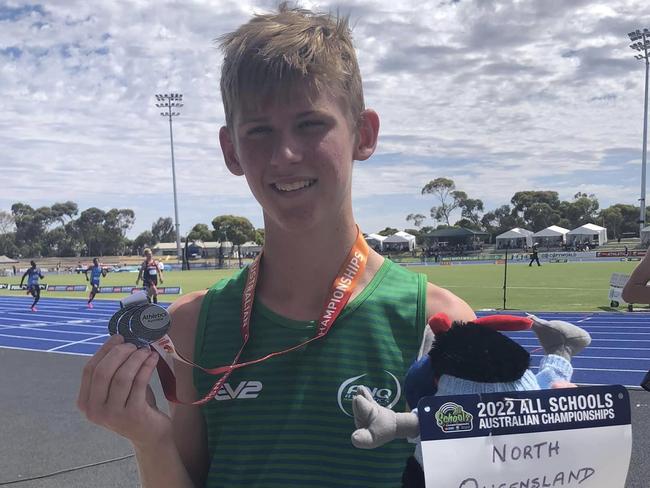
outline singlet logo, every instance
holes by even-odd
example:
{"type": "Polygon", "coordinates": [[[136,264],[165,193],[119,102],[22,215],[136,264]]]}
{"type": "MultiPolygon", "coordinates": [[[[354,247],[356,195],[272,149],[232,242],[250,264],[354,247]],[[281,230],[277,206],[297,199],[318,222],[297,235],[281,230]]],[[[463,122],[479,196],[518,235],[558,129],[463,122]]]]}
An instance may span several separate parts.
{"type": "Polygon", "coordinates": [[[225,383],[217,393],[214,399],[218,401],[241,399],[253,399],[258,397],[263,388],[262,382],[258,381],[243,381],[233,388],[229,383],[225,383]]]}
{"type": "Polygon", "coordinates": [[[435,414],[436,423],[441,430],[446,433],[464,431],[471,431],[473,428],[473,415],[465,410],[462,406],[452,402],[447,402],[439,407],[438,411],[435,414]]]}
{"type": "Polygon", "coordinates": [[[369,390],[375,400],[378,404],[387,408],[391,408],[401,399],[401,386],[399,381],[395,375],[388,371],[384,370],[387,376],[386,380],[378,382],[380,386],[368,384],[359,380],[368,375],[366,373],[347,379],[341,384],[338,390],[337,399],[339,407],[346,415],[352,417],[352,400],[357,393],[358,387],[364,386],[369,390]],[[387,383],[390,387],[385,386],[387,383]]]}

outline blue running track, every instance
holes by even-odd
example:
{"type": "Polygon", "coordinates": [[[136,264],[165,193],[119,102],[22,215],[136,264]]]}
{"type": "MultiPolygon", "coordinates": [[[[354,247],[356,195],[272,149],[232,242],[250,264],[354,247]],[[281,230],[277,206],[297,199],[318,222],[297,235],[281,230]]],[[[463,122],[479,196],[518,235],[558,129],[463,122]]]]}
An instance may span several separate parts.
{"type": "MultiPolygon", "coordinates": [[[[0,347],[34,351],[40,351],[81,355],[92,355],[108,337],[107,324],[110,317],[119,307],[117,301],[95,300],[93,309],[86,308],[86,301],[79,299],[42,298],[37,306],[38,312],[30,312],[31,297],[12,297],[2,296],[0,300],[0,347]]],[[[620,384],[630,387],[637,387],[650,367],[650,313],[539,312],[540,318],[565,320],[585,328],[592,336],[592,344],[579,355],[573,358],[574,374],[573,380],[580,384],[620,384]]],[[[532,332],[522,332],[509,335],[531,352],[534,370],[541,357],[538,341],[532,332]]]]}

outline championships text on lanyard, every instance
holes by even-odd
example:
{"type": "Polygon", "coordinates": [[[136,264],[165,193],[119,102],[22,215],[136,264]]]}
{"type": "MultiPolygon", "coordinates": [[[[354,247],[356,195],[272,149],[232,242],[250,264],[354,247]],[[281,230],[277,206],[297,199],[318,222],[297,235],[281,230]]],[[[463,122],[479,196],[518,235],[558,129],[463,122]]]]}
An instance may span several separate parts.
{"type": "MultiPolygon", "coordinates": [[[[271,353],[263,357],[246,362],[238,363],[240,357],[250,337],[250,321],[262,252],[258,255],[248,268],[248,274],[242,297],[241,326],[242,344],[231,365],[212,368],[204,368],[186,359],[177,352],[171,340],[167,335],[151,345],[159,352],[163,352],[176,359],[191,366],[196,367],[211,375],[222,375],[207,394],[201,399],[190,403],[194,405],[200,405],[206,403],[215,397],[232,372],[236,369],[259,363],[273,357],[293,351],[325,336],[330,330],[334,322],[346,305],[364,272],[369,252],[369,248],[361,232],[357,229],[357,237],[330,288],[329,294],[319,318],[317,331],[314,337],[284,350],[271,353]]],[[[160,379],[166,398],[170,401],[177,403],[184,403],[177,398],[175,376],[169,364],[161,357],[157,366],[160,379]]]]}

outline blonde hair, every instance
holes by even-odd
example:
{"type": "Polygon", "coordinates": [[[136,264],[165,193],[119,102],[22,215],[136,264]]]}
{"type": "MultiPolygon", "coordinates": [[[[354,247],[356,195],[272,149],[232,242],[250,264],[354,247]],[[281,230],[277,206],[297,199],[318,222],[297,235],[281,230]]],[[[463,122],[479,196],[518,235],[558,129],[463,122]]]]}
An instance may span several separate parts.
{"type": "Polygon", "coordinates": [[[144,248],[143,253],[144,254],[148,254],[146,253],[152,254],[152,252],[150,248],[144,248]]]}
{"type": "Polygon", "coordinates": [[[242,25],[236,31],[224,35],[217,39],[224,54],[221,79],[221,92],[225,111],[227,127],[232,128],[237,109],[248,107],[258,107],[267,100],[280,96],[288,100],[293,88],[300,84],[306,85],[317,93],[326,90],[343,101],[352,122],[356,121],[364,108],[362,82],[347,16],[342,17],[318,13],[298,8],[289,8],[286,1],[279,5],[277,13],[257,14],[247,23],[242,25]]]}

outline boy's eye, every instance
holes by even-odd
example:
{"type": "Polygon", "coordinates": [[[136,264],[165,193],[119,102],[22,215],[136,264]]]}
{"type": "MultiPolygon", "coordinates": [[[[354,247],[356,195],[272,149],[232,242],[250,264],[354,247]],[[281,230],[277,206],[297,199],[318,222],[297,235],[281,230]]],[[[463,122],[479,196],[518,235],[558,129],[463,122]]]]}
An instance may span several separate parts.
{"type": "Polygon", "coordinates": [[[303,129],[316,128],[324,126],[324,122],[319,120],[304,120],[306,121],[301,121],[298,125],[299,128],[303,129]]]}
{"type": "Polygon", "coordinates": [[[247,136],[248,135],[256,135],[265,134],[271,132],[271,127],[269,126],[254,126],[246,131],[247,136]]]}

